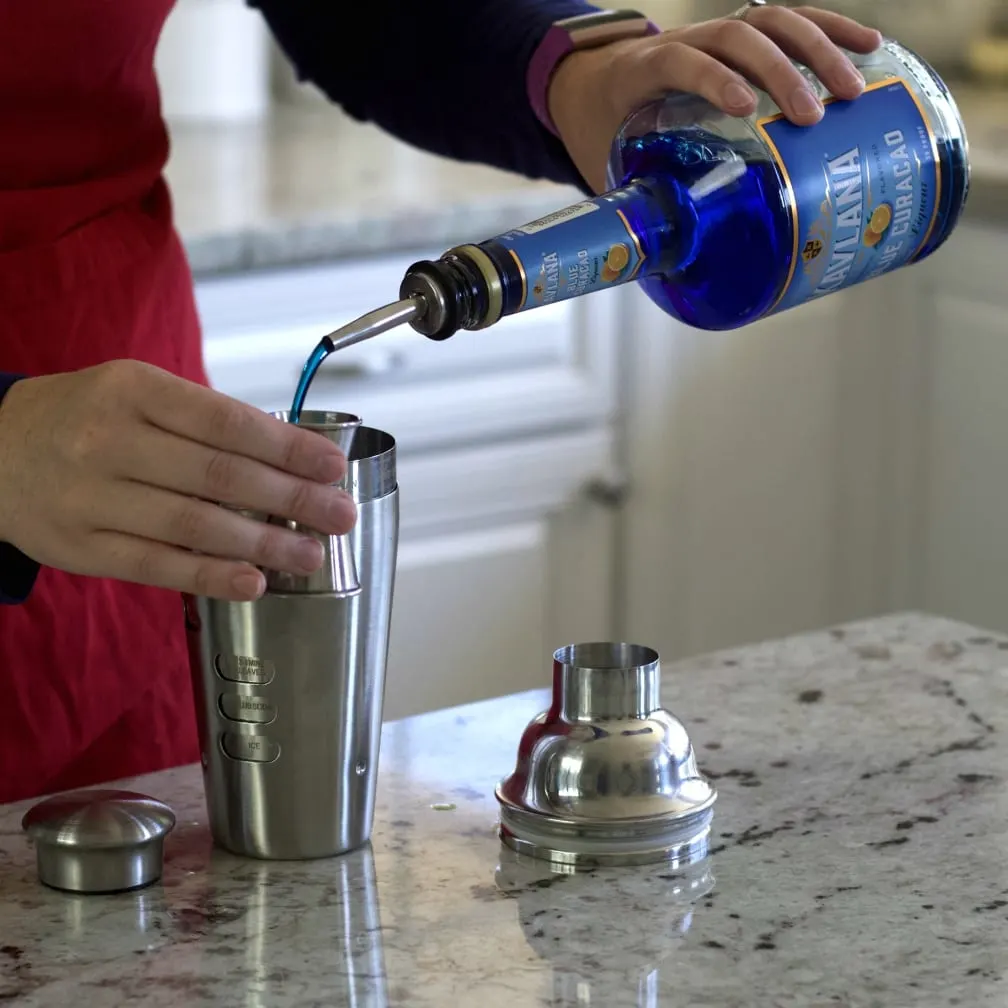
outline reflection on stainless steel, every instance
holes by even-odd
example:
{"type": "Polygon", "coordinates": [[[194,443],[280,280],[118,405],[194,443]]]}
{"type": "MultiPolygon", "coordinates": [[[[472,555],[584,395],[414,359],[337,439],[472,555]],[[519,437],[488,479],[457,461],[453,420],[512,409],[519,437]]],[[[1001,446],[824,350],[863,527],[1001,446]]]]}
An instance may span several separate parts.
{"type": "MultiPolygon", "coordinates": [[[[260,864],[247,874],[238,898],[244,902],[243,976],[246,987],[242,1003],[249,1006],[272,1005],[280,994],[284,1003],[321,1003],[366,1008],[385,1008],[389,1005],[380,914],[373,853],[369,844],[333,862],[315,902],[306,906],[290,865],[260,864]],[[296,986],[303,971],[311,977],[310,987],[300,996],[296,986]]],[[[229,883],[228,892],[234,892],[234,883],[229,883]]]]}
{"type": "Polygon", "coordinates": [[[553,966],[553,989],[548,1004],[561,1008],[611,1005],[618,994],[622,1006],[627,991],[635,991],[634,1008],[654,1008],[663,1003],[660,992],[662,966],[691,927],[695,906],[716,885],[709,860],[699,854],[689,858],[673,872],[665,866],[656,869],[648,887],[651,899],[646,905],[641,905],[639,872],[627,873],[618,869],[581,870],[555,866],[504,849],[495,874],[496,887],[516,901],[520,926],[530,947],[553,966]]]}
{"type": "MultiPolygon", "coordinates": [[[[286,572],[265,570],[268,591],[289,593],[328,592],[345,596],[356,595],[361,589],[349,537],[323,534],[281,516],[271,516],[269,521],[315,539],[323,546],[324,561],[319,569],[308,575],[297,575],[286,572]]],[[[299,425],[322,435],[334,443],[349,457],[355,436],[361,425],[361,418],[341,412],[301,411],[299,425]]],[[[288,411],[277,411],[273,415],[286,422],[289,416],[288,411]]],[[[346,488],[345,478],[339,485],[346,488]]]]}
{"type": "Polygon", "coordinates": [[[41,882],[53,888],[76,893],[105,894],[142,888],[158,880],[162,875],[164,838],[175,825],[175,816],[167,805],[149,796],[130,791],[107,789],[88,789],[48,797],[35,805],[23,816],[22,826],[35,846],[38,875],[41,882]]]}
{"type": "Polygon", "coordinates": [[[110,950],[114,947],[146,948],[151,942],[162,940],[164,921],[167,914],[165,892],[160,885],[135,890],[117,893],[110,899],[96,899],[91,895],[63,892],[57,905],[59,916],[53,927],[54,939],[59,942],[62,952],[80,958],[85,949],[108,949],[110,957],[119,953],[110,950]]]}
{"type": "Polygon", "coordinates": [[[185,601],[209,821],[215,841],[227,850],[254,857],[286,859],[331,856],[363,845],[370,837],[373,823],[385,677],[399,525],[394,438],[384,432],[360,426],[351,448],[347,486],[358,505],[358,522],[348,537],[363,590],[351,598],[332,593],[267,593],[256,602],[232,603],[203,598],[185,601]]]}
{"type": "Polygon", "coordinates": [[[520,741],[515,771],[496,788],[501,818],[501,840],[512,849],[557,863],[588,864],[640,864],[658,860],[687,861],[706,848],[716,791],[698,770],[694,751],[683,724],[660,706],[660,661],[656,651],[632,644],[590,643],[561,648],[554,655],[552,704],[528,725],[520,741]]]}

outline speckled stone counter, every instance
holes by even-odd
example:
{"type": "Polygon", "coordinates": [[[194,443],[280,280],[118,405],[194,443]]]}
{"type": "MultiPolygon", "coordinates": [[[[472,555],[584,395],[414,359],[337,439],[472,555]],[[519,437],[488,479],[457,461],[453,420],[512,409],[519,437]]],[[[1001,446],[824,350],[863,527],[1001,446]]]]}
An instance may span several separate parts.
{"type": "Polygon", "coordinates": [[[554,877],[510,860],[495,838],[493,785],[510,768],[522,725],[545,705],[545,693],[527,694],[392,724],[386,728],[376,832],[372,847],[347,857],[314,863],[257,863],[211,851],[196,767],[140,779],[135,785],[172,803],[181,822],[169,840],[164,883],[135,896],[71,897],[41,888],[19,822],[25,806],[0,808],[0,1001],[27,1005],[148,1006],[482,1006],[689,1006],[693,1008],[901,1008],[905,1006],[993,1008],[1008,1001],[1008,640],[936,618],[898,616],[670,665],[665,669],[663,701],[687,723],[705,769],[720,787],[710,858],[687,870],[653,867],[554,877]]]}
{"type": "MultiPolygon", "coordinates": [[[[227,127],[174,125],[168,176],[175,200],[178,223],[196,276],[421,250],[438,252],[460,242],[484,239],[556,209],[581,196],[577,190],[544,182],[533,182],[483,166],[458,164],[406,146],[369,125],[355,123],[335,108],[281,108],[261,124],[227,127]]],[[[965,87],[955,89],[969,131],[974,171],[974,188],[968,212],[971,220],[1008,223],[1008,93],[965,87]]]]}

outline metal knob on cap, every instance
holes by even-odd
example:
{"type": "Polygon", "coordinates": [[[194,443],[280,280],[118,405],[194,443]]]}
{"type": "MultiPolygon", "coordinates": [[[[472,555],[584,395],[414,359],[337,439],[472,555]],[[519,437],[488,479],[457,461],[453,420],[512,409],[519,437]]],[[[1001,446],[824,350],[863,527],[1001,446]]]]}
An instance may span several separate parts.
{"type": "Polygon", "coordinates": [[[689,863],[706,851],[716,791],[698,770],[694,751],[684,725],[660,705],[660,660],[651,648],[623,643],[585,643],[562,648],[554,654],[551,708],[530,722],[521,738],[514,772],[499,785],[495,793],[500,804],[500,835],[504,844],[517,852],[560,864],[579,865],[638,864],[661,860],[689,863]]]}
{"type": "Polygon", "coordinates": [[[49,797],[35,805],[23,817],[22,826],[34,843],[39,879],[45,885],[64,891],[94,894],[121,892],[145,887],[157,881],[163,871],[163,841],[175,824],[175,816],[167,805],[149,796],[132,791],[108,789],[88,789],[49,797]]]}

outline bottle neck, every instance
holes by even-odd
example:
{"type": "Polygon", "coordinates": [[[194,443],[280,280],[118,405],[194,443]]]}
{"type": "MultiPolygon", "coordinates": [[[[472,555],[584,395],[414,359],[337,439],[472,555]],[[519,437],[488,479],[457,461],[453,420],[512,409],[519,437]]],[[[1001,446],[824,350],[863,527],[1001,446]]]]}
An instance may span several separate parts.
{"type": "Polygon", "coordinates": [[[659,213],[654,196],[646,183],[635,182],[627,186],[567,207],[481,244],[480,248],[494,261],[504,278],[503,315],[561,302],[640,279],[652,271],[653,246],[645,224],[659,213]]]}
{"type": "Polygon", "coordinates": [[[424,261],[409,267],[399,297],[422,296],[429,307],[423,318],[411,324],[421,333],[435,339],[444,339],[460,329],[479,329],[492,325],[505,315],[560,302],[621,285],[665,269],[674,262],[678,224],[674,206],[657,180],[643,179],[594,198],[567,207],[484,242],[453,249],[435,262],[424,261]]]}
{"type": "Polygon", "coordinates": [[[415,330],[434,340],[447,339],[461,329],[473,329],[492,324],[500,318],[499,309],[494,315],[495,301],[492,293],[501,286],[495,279],[491,269],[480,269],[472,254],[464,248],[447,253],[436,261],[423,260],[410,266],[405,275],[400,288],[399,299],[420,298],[425,306],[424,314],[410,323],[415,330]]]}

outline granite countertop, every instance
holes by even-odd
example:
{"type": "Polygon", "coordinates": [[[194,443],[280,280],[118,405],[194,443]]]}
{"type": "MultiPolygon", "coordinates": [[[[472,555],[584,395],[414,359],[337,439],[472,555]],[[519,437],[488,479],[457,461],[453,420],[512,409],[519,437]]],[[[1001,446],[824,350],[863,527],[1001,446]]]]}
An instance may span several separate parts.
{"type": "Polygon", "coordinates": [[[1003,1006],[1008,998],[1008,639],[940,619],[900,615],[670,665],[665,669],[663,702],[683,719],[719,792],[710,857],[685,872],[659,866],[559,876],[515,862],[495,839],[493,786],[511,767],[521,728],[546,705],[546,693],[525,694],[390,724],[385,728],[376,830],[372,846],[343,858],[304,863],[259,863],[210,850],[197,767],[165,772],[132,784],[173,804],[180,824],[168,839],[164,883],[136,895],[71,897],[41,888],[19,822],[26,805],[0,808],[0,1000],[24,1005],[269,1006],[353,1005],[371,1008],[690,1005],[694,1008],[927,1008],[1003,1006]]]}
{"type": "MultiPolygon", "coordinates": [[[[179,226],[196,276],[426,249],[438,252],[462,241],[481,240],[556,209],[581,197],[577,190],[545,182],[534,182],[482,166],[457,164],[412,148],[369,126],[352,121],[334,107],[283,107],[261,124],[222,127],[173,124],[168,178],[173,190],[179,226]]],[[[972,219],[1008,222],[1008,93],[968,86],[955,89],[969,131],[974,171],[974,190],[968,211],[972,219]]]]}

